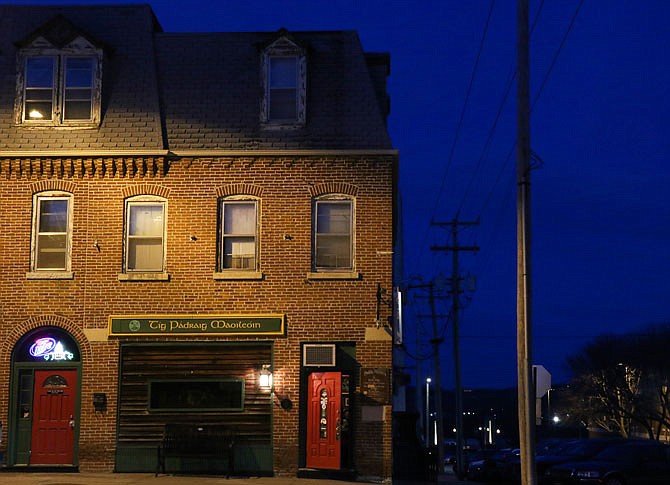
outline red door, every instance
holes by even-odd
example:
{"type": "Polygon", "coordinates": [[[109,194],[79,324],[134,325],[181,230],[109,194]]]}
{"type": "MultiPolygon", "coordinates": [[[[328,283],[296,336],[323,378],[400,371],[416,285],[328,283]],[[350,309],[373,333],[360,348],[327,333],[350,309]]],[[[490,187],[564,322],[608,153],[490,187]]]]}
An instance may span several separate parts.
{"type": "Polygon", "coordinates": [[[76,370],[58,370],[52,371],[36,370],[33,399],[33,418],[31,444],[30,464],[55,464],[62,465],[73,464],[75,424],[76,370]]]}
{"type": "Polygon", "coordinates": [[[341,373],[337,372],[311,373],[308,379],[307,442],[307,455],[306,464],[308,468],[331,469],[340,469],[340,459],[341,417],[340,413],[341,399],[341,373]]]}

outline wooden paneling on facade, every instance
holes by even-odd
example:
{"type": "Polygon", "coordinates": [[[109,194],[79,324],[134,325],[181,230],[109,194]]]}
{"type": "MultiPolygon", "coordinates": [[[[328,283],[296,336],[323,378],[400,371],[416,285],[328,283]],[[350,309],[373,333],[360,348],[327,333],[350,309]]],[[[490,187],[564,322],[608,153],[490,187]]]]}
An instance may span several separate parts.
{"type": "Polygon", "coordinates": [[[229,426],[236,432],[236,442],[250,444],[271,444],[272,428],[272,402],[270,390],[258,388],[258,375],[262,365],[271,363],[272,347],[268,344],[236,345],[197,343],[183,344],[150,344],[145,345],[129,344],[121,346],[118,445],[158,445],[166,423],[185,423],[203,425],[213,424],[229,426]],[[150,409],[149,396],[149,384],[151,380],[175,380],[244,379],[244,409],[240,411],[200,410],[158,411],[150,409]]]}

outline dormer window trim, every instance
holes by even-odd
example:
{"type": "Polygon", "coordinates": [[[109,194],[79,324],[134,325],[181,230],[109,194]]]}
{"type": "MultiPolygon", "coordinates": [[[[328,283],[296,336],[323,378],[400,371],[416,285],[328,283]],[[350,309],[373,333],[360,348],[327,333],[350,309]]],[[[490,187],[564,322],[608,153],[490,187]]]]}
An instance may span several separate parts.
{"type": "Polygon", "coordinates": [[[36,39],[29,47],[19,50],[17,58],[17,80],[15,114],[15,123],[20,126],[33,127],[46,127],[89,128],[99,126],[101,115],[101,88],[103,51],[79,37],[63,48],[55,48],[42,38],[36,39]],[[81,109],[86,110],[90,102],[89,117],[81,116],[81,109]],[[80,108],[78,116],[68,116],[68,113],[80,108]],[[38,109],[40,105],[46,112],[40,113],[38,109]],[[86,76],[90,70],[90,83],[86,76]],[[31,72],[31,63],[36,69],[31,72]],[[52,73],[47,74],[50,66],[52,73]]]}
{"type": "Polygon", "coordinates": [[[299,46],[286,35],[282,36],[263,50],[261,56],[262,97],[260,119],[262,127],[268,129],[285,129],[298,128],[304,126],[306,122],[306,88],[307,66],[305,49],[299,46]],[[295,110],[293,113],[293,107],[291,101],[295,101],[295,110]]]}

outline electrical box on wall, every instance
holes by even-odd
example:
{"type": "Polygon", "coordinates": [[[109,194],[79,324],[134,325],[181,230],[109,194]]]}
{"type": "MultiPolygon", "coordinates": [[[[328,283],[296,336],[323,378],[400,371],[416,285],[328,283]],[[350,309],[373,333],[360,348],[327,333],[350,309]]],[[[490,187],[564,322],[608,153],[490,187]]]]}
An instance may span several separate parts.
{"type": "Polygon", "coordinates": [[[106,393],[93,393],[93,403],[95,411],[102,412],[106,411],[107,407],[107,398],[106,393]]]}

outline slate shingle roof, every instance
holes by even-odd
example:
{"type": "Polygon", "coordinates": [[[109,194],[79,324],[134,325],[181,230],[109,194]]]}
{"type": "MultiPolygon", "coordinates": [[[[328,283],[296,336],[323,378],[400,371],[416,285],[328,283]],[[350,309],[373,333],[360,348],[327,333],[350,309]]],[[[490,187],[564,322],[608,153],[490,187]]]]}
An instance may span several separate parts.
{"type": "Polygon", "coordinates": [[[0,150],[45,150],[80,149],[131,150],[165,149],[176,150],[203,149],[259,150],[296,149],[392,149],[379,103],[358,35],[352,31],[314,32],[291,32],[293,38],[307,49],[307,121],[304,127],[287,130],[265,130],[260,123],[261,84],[260,49],[277,38],[279,33],[163,33],[148,6],[0,6],[0,150]],[[49,128],[31,129],[15,126],[13,120],[16,79],[16,43],[59,14],[112,50],[103,63],[102,121],[99,129],[71,130],[49,128]]]}
{"type": "Polygon", "coordinates": [[[122,149],[157,149],[164,148],[161,130],[155,68],[153,60],[153,38],[157,27],[149,6],[105,6],[83,7],[19,6],[0,6],[0,150],[122,149]],[[103,63],[102,121],[99,129],[83,129],[73,130],[48,128],[28,129],[14,125],[14,106],[16,91],[16,42],[21,41],[59,14],[63,15],[77,27],[111,48],[112,52],[103,63]]]}

